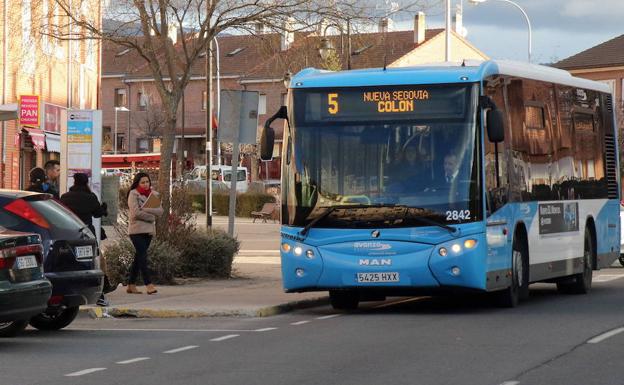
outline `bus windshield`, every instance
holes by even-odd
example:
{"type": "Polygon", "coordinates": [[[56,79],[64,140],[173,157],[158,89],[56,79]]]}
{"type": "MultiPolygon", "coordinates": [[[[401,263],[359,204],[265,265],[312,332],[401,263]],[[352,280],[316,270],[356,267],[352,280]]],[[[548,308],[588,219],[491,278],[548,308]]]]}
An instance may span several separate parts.
{"type": "Polygon", "coordinates": [[[480,169],[476,117],[479,86],[475,84],[459,85],[397,86],[326,89],[303,89],[294,91],[290,138],[286,154],[285,176],[283,186],[288,216],[284,218],[287,225],[305,226],[332,206],[354,205],[354,210],[335,210],[314,223],[314,227],[339,227],[362,228],[424,226],[427,222],[415,217],[429,217],[439,223],[464,223],[482,219],[480,169]],[[391,209],[392,205],[416,209],[409,212],[391,209]]]}

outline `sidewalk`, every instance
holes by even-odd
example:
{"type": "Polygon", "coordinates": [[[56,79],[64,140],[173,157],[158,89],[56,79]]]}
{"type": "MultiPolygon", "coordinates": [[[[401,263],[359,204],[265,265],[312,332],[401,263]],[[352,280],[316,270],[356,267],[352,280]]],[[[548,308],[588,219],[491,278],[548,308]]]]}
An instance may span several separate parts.
{"type": "MultiPolygon", "coordinates": [[[[279,223],[254,223],[248,218],[236,218],[235,235],[241,243],[241,249],[234,259],[232,279],[204,279],[182,280],[180,285],[170,286],[158,286],[158,295],[127,295],[125,287],[119,286],[116,291],[105,295],[110,303],[109,307],[86,306],[81,308],[82,312],[94,317],[131,317],[150,318],[221,316],[237,316],[258,317],[269,316],[300,308],[315,306],[328,303],[327,292],[298,293],[286,294],[282,288],[279,252],[279,223]]],[[[212,221],[215,228],[227,229],[227,217],[215,216],[212,221]]],[[[112,227],[106,227],[107,233],[111,239],[105,242],[110,242],[118,237],[112,227]]],[[[198,227],[204,227],[206,218],[200,214],[197,219],[198,227]]],[[[145,287],[138,287],[141,291],[145,292],[145,287]]]]}
{"type": "MultiPolygon", "coordinates": [[[[193,280],[182,285],[170,286],[158,286],[159,293],[152,295],[132,295],[125,292],[125,287],[119,286],[116,291],[108,294],[109,307],[86,306],[81,309],[92,317],[100,318],[105,317],[167,318],[176,317],[236,316],[255,317],[263,317],[275,315],[296,309],[321,305],[328,303],[327,295],[323,292],[284,294],[281,285],[280,265],[274,263],[272,257],[264,258],[258,256],[258,263],[235,262],[233,279],[207,280],[193,280]]],[[[145,292],[145,287],[138,287],[141,291],[145,292]]],[[[250,259],[255,257],[244,257],[250,259]]]]}

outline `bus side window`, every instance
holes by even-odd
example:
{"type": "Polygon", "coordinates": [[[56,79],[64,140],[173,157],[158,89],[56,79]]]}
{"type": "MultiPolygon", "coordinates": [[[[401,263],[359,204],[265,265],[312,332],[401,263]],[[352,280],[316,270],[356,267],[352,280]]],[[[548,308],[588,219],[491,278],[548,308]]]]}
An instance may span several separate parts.
{"type": "MultiPolygon", "coordinates": [[[[485,134],[485,163],[486,185],[486,202],[488,215],[493,213],[507,203],[508,189],[507,144],[508,139],[501,143],[495,144],[489,141],[487,134],[485,134]],[[497,176],[496,157],[496,152],[498,152],[498,174],[497,176]]],[[[496,80],[489,82],[486,89],[486,95],[492,99],[498,108],[507,117],[507,110],[504,94],[504,87],[503,82],[496,80]]],[[[505,124],[509,121],[506,117],[505,124]]],[[[506,132],[510,129],[506,126],[506,132]]],[[[504,137],[509,138],[507,134],[504,137]]]]}

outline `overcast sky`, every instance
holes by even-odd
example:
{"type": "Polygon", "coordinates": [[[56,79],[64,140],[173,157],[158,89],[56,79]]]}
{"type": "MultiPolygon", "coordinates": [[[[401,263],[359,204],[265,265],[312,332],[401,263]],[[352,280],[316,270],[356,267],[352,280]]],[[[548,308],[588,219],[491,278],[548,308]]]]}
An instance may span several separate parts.
{"type": "MultiPolygon", "coordinates": [[[[526,11],[532,26],[532,61],[536,63],[548,63],[563,59],[618,36],[624,34],[624,0],[513,0],[526,11]]],[[[484,3],[475,6],[464,0],[463,23],[468,32],[467,39],[490,57],[500,59],[527,60],[528,38],[526,21],[520,11],[512,5],[498,0],[488,0],[484,3]]],[[[444,27],[443,7],[426,11],[428,28],[444,27]]],[[[396,26],[401,29],[412,29],[412,22],[401,22],[396,26]]],[[[459,4],[462,0],[452,0],[452,4],[459,4]]]]}

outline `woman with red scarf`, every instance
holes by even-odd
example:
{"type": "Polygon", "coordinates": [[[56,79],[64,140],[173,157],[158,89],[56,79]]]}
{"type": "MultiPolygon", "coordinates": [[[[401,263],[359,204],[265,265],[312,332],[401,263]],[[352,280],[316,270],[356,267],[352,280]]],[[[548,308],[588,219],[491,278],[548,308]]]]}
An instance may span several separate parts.
{"type": "Polygon", "coordinates": [[[128,233],[136,251],[135,256],[130,272],[127,293],[136,294],[143,294],[135,287],[139,272],[140,272],[147,290],[147,294],[155,294],[157,291],[150,279],[148,267],[147,252],[153,236],[155,233],[155,226],[156,218],[162,215],[163,211],[162,207],[143,207],[151,194],[155,194],[156,198],[159,194],[151,188],[151,181],[149,175],[141,172],[135,176],[128,195],[129,219],[128,233]]]}

